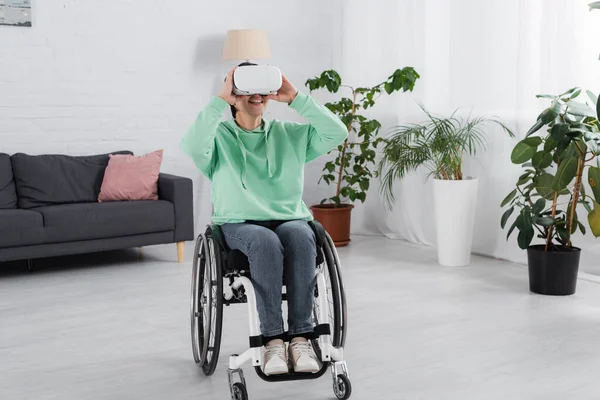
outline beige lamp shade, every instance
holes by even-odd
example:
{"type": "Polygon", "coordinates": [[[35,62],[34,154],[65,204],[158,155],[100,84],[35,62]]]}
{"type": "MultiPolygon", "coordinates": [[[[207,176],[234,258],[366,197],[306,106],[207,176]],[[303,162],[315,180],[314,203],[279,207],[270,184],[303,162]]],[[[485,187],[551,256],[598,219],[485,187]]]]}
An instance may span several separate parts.
{"type": "Polygon", "coordinates": [[[253,60],[269,58],[271,57],[270,48],[265,30],[228,30],[222,58],[226,60],[253,60]]]}

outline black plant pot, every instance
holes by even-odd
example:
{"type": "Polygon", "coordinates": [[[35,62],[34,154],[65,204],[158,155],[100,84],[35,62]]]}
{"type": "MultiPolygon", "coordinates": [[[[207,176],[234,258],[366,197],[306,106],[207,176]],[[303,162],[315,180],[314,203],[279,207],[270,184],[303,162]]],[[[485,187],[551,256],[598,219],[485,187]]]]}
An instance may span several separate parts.
{"type": "Polygon", "coordinates": [[[539,294],[561,296],[574,294],[576,290],[578,272],[581,249],[576,247],[562,250],[545,251],[545,245],[533,245],[527,249],[529,272],[530,291],[539,294]]]}

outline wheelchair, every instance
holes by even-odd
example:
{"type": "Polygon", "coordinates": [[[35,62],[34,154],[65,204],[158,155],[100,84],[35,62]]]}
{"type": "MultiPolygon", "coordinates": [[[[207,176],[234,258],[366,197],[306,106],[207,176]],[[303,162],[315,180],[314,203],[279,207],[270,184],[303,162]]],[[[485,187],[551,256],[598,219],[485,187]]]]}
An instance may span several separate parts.
{"type": "MultiPolygon", "coordinates": [[[[191,309],[191,333],[193,357],[196,364],[208,377],[214,373],[219,358],[222,329],[223,306],[248,303],[249,349],[243,353],[230,355],[228,373],[230,393],[233,400],[247,400],[249,395],[241,366],[250,361],[259,377],[267,382],[316,379],[324,375],[330,367],[333,381],[333,392],[338,399],[349,399],[352,391],[344,355],[344,347],[347,330],[346,299],[341,274],[340,262],[332,238],[317,221],[308,221],[315,235],[317,248],[315,296],[313,310],[314,333],[309,339],[322,367],[315,373],[297,373],[292,371],[281,375],[265,375],[262,369],[264,340],[261,334],[254,289],[251,280],[248,258],[240,251],[229,249],[218,225],[208,225],[204,233],[198,236],[195,245],[192,274],[191,309]]],[[[282,285],[282,300],[286,301],[284,275],[282,285]]]]}

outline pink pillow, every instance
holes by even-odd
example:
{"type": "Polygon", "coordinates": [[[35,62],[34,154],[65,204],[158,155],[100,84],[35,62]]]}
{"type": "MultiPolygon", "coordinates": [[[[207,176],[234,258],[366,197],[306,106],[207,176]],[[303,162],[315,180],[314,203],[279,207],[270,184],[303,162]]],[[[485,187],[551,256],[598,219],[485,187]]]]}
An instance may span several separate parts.
{"type": "Polygon", "coordinates": [[[106,169],[98,199],[99,202],[108,201],[133,200],[158,200],[158,179],[163,156],[163,150],[159,150],[154,152],[139,156],[117,154],[109,156],[109,161],[106,169]]]}

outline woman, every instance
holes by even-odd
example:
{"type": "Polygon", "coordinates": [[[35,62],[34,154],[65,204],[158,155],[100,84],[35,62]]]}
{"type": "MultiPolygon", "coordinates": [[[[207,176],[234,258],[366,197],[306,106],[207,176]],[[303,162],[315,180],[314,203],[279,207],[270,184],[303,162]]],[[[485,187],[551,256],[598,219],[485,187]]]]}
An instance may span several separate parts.
{"type": "Polygon", "coordinates": [[[232,91],[234,69],[229,72],[220,92],[199,114],[181,142],[181,149],[193,159],[199,170],[212,181],[213,223],[220,225],[228,246],[241,251],[248,257],[252,279],[256,294],[261,333],[265,340],[264,372],[268,375],[288,373],[290,366],[296,372],[317,372],[320,367],[307,339],[313,331],[312,316],[316,266],[316,247],[314,234],[307,222],[312,220],[312,215],[302,199],[305,163],[327,153],[345,140],[348,134],[346,128],[339,118],[308,95],[301,93],[283,75],[281,87],[275,95],[236,96],[232,91]],[[274,120],[264,120],[263,115],[270,100],[286,103],[308,121],[308,124],[274,120]],[[288,301],[288,329],[286,334],[282,317],[282,279],[285,270],[288,301]],[[234,118],[222,122],[222,114],[228,107],[234,118]],[[283,340],[286,336],[291,338],[288,352],[283,340]]]}

